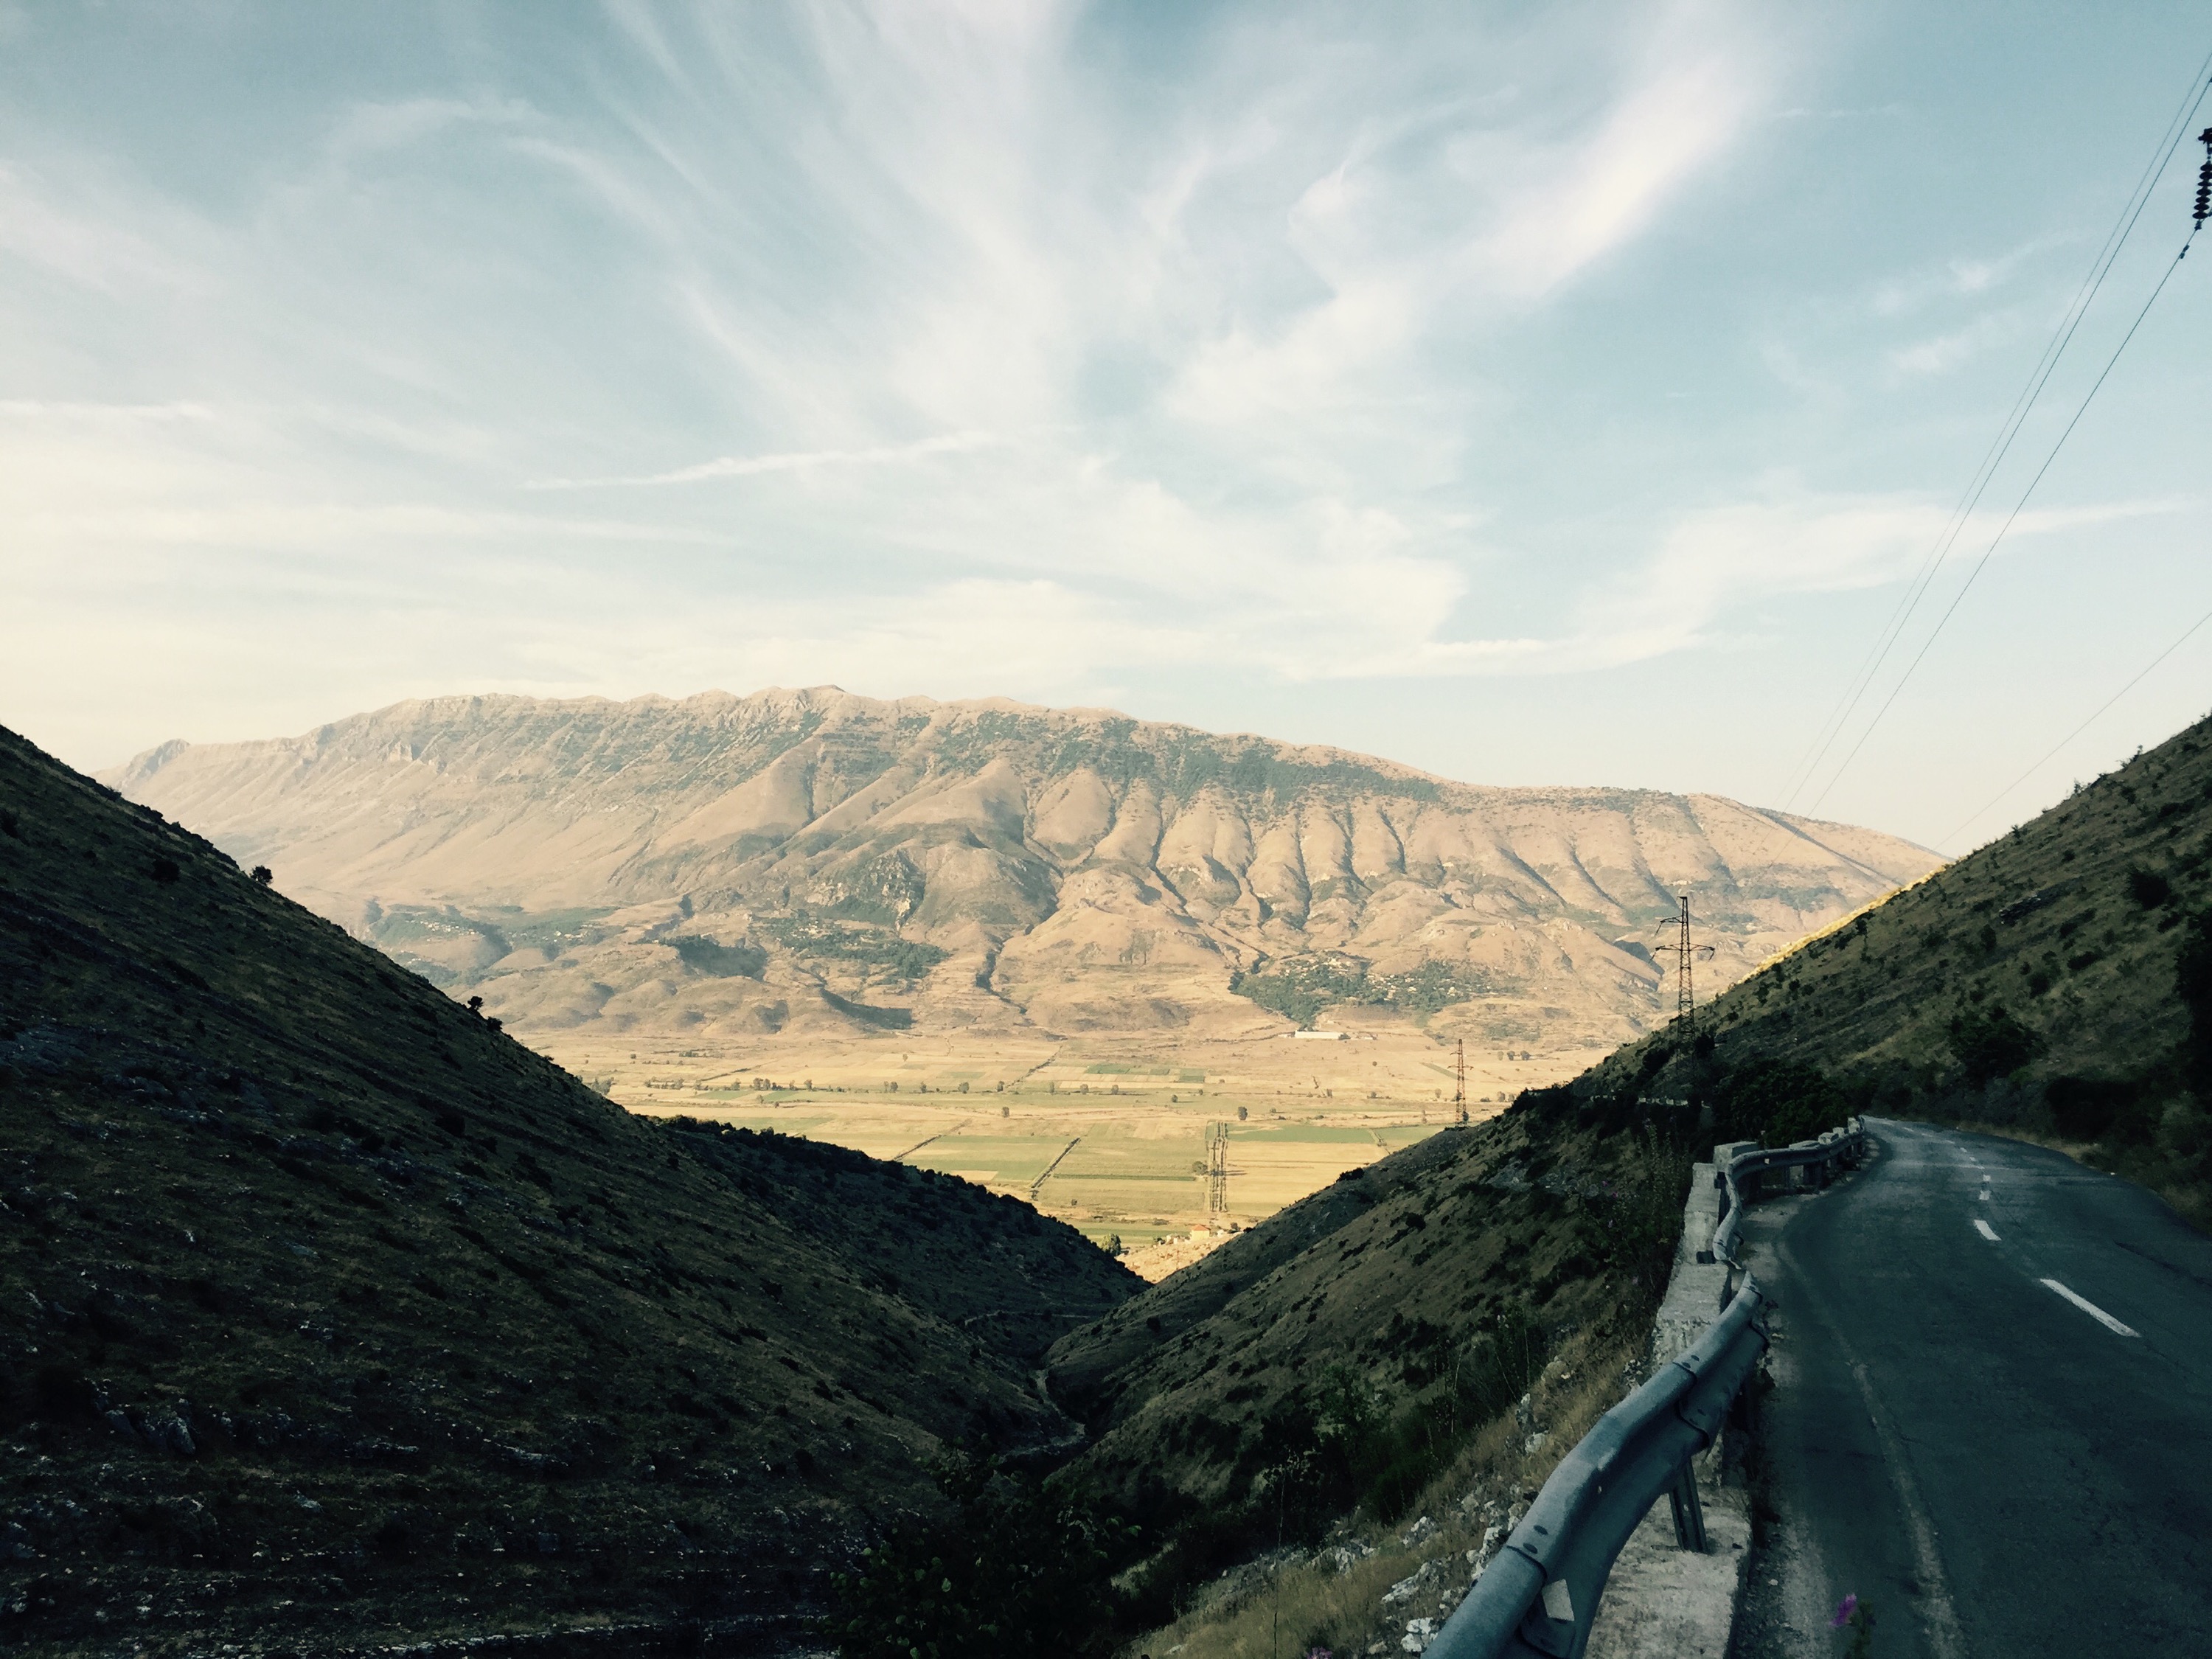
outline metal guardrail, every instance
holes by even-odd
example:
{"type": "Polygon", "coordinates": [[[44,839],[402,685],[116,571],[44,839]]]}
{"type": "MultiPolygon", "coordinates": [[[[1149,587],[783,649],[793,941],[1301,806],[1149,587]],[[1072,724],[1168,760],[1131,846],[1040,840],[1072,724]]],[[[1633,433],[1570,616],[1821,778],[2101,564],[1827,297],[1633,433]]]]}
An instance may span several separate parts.
{"type": "Polygon", "coordinates": [[[1865,1138],[1858,1119],[1852,1117],[1843,1128],[1828,1131],[1815,1139],[1796,1143],[1787,1148],[1753,1151],[1729,1161],[1715,1176],[1723,1193],[1722,1212],[1708,1249],[1699,1253],[1700,1262],[1720,1261],[1736,1267],[1734,1251],[1740,1234],[1745,1179],[1778,1170],[1807,1168],[1814,1171],[1819,1185],[1825,1188],[1838,1165],[1854,1167],[1863,1159],[1865,1138]]]}
{"type": "MultiPolygon", "coordinates": [[[[1425,1650],[1427,1659],[1501,1659],[1527,1656],[1581,1659],[1611,1566],[1660,1495],[1671,1496],[1678,1540],[1689,1549],[1706,1547],[1692,1460],[1717,1439],[1734,1400],[1768,1345],[1765,1313],[1771,1302],[1747,1273],[1699,1341],[1607,1413],[1558,1465],[1512,1534],[1425,1650]]],[[[1726,1206],[1702,1262],[1719,1260],[1733,1269],[1746,1179],[1771,1170],[1809,1166],[1824,1187],[1838,1163],[1856,1164],[1863,1154],[1864,1137],[1855,1118],[1844,1128],[1786,1149],[1752,1152],[1729,1161],[1717,1173],[1726,1206]]]]}

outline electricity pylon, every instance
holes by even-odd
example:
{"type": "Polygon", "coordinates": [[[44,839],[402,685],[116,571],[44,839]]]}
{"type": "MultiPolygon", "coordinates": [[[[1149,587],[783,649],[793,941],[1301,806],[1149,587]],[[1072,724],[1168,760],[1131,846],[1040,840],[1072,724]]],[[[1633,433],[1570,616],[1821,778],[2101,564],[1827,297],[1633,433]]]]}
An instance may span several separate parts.
{"type": "Polygon", "coordinates": [[[1709,960],[1716,954],[1711,945],[1692,945],[1691,936],[1691,915],[1689,895],[1680,895],[1678,915],[1659,925],[1662,927],[1678,930],[1678,942],[1654,945],[1655,953],[1675,954],[1678,965],[1678,1018],[1688,1022],[1686,1030],[1694,1030],[1693,959],[1701,957],[1709,960]]]}
{"type": "Polygon", "coordinates": [[[1468,1122],[1469,1117],[1466,1091],[1466,1068],[1464,1037],[1456,1042],[1455,1066],[1455,1102],[1457,1122],[1463,1125],[1468,1122]]]}
{"type": "Polygon", "coordinates": [[[1228,1163],[1228,1124],[1224,1121],[1210,1125],[1207,1137],[1208,1171],[1208,1221],[1225,1220],[1228,1208],[1227,1199],[1229,1170],[1228,1163]]]}
{"type": "Polygon", "coordinates": [[[1694,1023],[1693,961],[1700,956],[1710,960],[1716,952],[1711,945],[1695,945],[1692,943],[1690,900],[1686,894],[1680,896],[1678,916],[1660,927],[1676,928],[1679,936],[1675,943],[1655,945],[1655,951],[1674,953],[1678,964],[1678,1018],[1683,1034],[1690,1039],[1688,1056],[1690,1102],[1696,1104],[1699,1097],[1698,1076],[1699,1064],[1694,1023]]]}

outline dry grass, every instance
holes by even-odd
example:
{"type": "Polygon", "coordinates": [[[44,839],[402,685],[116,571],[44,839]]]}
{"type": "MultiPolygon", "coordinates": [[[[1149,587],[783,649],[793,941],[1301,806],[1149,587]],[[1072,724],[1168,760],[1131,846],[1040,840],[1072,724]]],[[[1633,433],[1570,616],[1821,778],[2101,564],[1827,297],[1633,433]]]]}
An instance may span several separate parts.
{"type": "Polygon", "coordinates": [[[1318,1552],[1285,1551],[1234,1570],[1200,1593],[1181,1619],[1125,1645],[1121,1659],[1300,1659],[1316,1646],[1340,1656],[1365,1653],[1379,1642],[1392,1654],[1408,1620],[1439,1616],[1455,1605],[1468,1583],[1469,1552],[1479,1552],[1492,1525],[1510,1528],[1565,1454],[1641,1376],[1642,1346],[1574,1337],[1546,1370],[1528,1400],[1528,1427],[1510,1412],[1482,1429],[1408,1511],[1417,1521],[1389,1528],[1363,1515],[1340,1524],[1318,1552]],[[1433,1561],[1442,1570],[1411,1596],[1386,1609],[1382,1598],[1393,1586],[1433,1561]],[[1411,1546],[1405,1541],[1422,1516],[1435,1526],[1411,1546]],[[1340,1569],[1336,1551],[1374,1551],[1340,1569]],[[1540,1430],[1544,1440],[1531,1450],[1528,1438],[1540,1430]]]}

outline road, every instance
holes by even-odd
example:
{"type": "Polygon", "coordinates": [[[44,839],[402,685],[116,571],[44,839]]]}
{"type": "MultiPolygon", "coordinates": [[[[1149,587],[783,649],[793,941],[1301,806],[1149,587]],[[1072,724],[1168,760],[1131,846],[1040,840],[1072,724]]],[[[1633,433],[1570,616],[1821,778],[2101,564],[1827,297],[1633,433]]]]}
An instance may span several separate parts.
{"type": "Polygon", "coordinates": [[[2212,1244],[2147,1192],[2032,1146],[1888,1121],[1868,1120],[1878,1149],[1869,1166],[1821,1196],[1772,1200],[1747,1212],[1747,1265],[1780,1298],[1760,1444],[1775,1520],[1755,1564],[1731,1654],[1737,1659],[1842,1653],[1845,1640],[1826,1625],[1840,1596],[1856,1591],[1874,1612],[1878,1659],[2025,1659],[2025,1656],[2212,1656],[2212,1244]]]}

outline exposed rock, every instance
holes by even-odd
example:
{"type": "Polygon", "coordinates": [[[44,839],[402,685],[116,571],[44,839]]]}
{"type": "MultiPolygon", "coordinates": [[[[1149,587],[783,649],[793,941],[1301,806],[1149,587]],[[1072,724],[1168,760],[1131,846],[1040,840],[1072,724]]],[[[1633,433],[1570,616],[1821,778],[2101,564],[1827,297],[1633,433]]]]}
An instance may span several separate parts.
{"type": "Polygon", "coordinates": [[[1340,750],[1004,702],[877,701],[820,688],[619,702],[466,696],[398,704],[286,740],[152,750],[108,776],[112,786],[210,836],[242,863],[270,863],[283,890],[526,1031],[584,1026],[729,1036],[915,1028],[1260,1035],[1286,1028],[1316,994],[1498,1044],[1607,1045],[1650,1027],[1673,1006],[1648,938],[1685,892],[1719,955],[1703,972],[1717,988],[1802,936],[1936,866],[1936,855],[1888,836],[1698,796],[1606,788],[1480,788],[1340,750]],[[1257,971],[1273,1009],[1231,990],[1257,971]]]}

